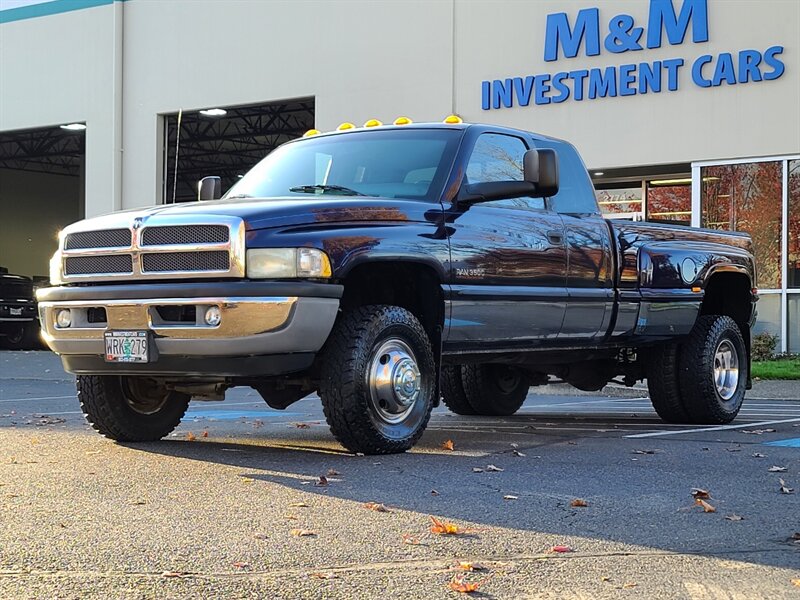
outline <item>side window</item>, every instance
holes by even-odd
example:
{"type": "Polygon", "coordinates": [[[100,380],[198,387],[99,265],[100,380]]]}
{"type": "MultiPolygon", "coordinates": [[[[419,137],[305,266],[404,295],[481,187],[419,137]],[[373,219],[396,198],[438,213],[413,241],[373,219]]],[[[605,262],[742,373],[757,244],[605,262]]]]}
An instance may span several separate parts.
{"type": "MultiPolygon", "coordinates": [[[[500,181],[521,181],[523,177],[523,156],[528,149],[522,139],[515,137],[501,134],[485,133],[478,137],[467,166],[465,183],[478,183],[500,181]]],[[[529,209],[545,209],[545,202],[543,198],[534,198],[524,197],[512,199],[491,201],[487,205],[529,209]]]]}
{"type": "Polygon", "coordinates": [[[569,143],[544,139],[534,139],[535,148],[551,148],[557,152],[559,164],[559,192],[550,199],[551,209],[559,213],[570,214],[599,214],[593,186],[585,167],[577,151],[569,143]]]}

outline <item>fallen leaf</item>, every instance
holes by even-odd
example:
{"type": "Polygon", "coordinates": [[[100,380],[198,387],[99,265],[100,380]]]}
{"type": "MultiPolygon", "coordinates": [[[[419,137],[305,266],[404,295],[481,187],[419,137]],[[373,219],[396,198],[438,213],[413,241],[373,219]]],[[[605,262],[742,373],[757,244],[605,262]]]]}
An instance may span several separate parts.
{"type": "Polygon", "coordinates": [[[513,455],[519,457],[524,457],[527,456],[523,453],[515,449],[511,451],[513,455]]]}
{"type": "Polygon", "coordinates": [[[796,579],[794,579],[790,580],[793,585],[799,587],[800,587],[800,578],[796,579]]]}
{"type": "Polygon", "coordinates": [[[763,458],[767,457],[763,454],[761,453],[754,453],[753,452],[752,457],[757,458],[763,458]]]}
{"type": "Polygon", "coordinates": [[[486,470],[488,472],[502,472],[505,470],[492,464],[488,464],[490,465],[487,465],[486,470]]]}
{"type": "Polygon", "coordinates": [[[602,576],[601,575],[600,580],[604,582],[608,582],[611,581],[611,577],[607,576],[602,576]]]}
{"type": "Polygon", "coordinates": [[[441,448],[445,450],[452,451],[454,451],[454,443],[453,441],[449,439],[442,443],[441,448]]]}
{"type": "Polygon", "coordinates": [[[440,521],[436,517],[430,516],[430,520],[432,521],[432,525],[430,531],[435,534],[456,535],[462,532],[456,524],[440,521]]]}
{"type": "Polygon", "coordinates": [[[474,582],[468,582],[466,579],[466,575],[462,574],[463,575],[454,575],[449,584],[451,590],[461,593],[467,593],[467,594],[475,592],[489,579],[487,578],[474,582]]]}
{"type": "Polygon", "coordinates": [[[254,538],[260,540],[266,540],[268,539],[268,535],[263,533],[258,533],[253,535],[254,538]]]}
{"type": "Polygon", "coordinates": [[[465,571],[482,571],[487,570],[486,567],[479,563],[475,563],[466,561],[459,561],[458,566],[455,568],[465,571]]]}
{"type": "Polygon", "coordinates": [[[319,477],[314,483],[314,485],[319,487],[328,485],[328,479],[324,476],[319,476],[319,477]]]}
{"type": "Polygon", "coordinates": [[[473,467],[472,470],[472,472],[476,473],[480,473],[484,471],[484,469],[476,467],[473,467]]]}
{"type": "Polygon", "coordinates": [[[165,571],[163,572],[162,573],[162,577],[173,578],[177,578],[185,576],[186,574],[185,572],[175,571],[165,571]]]}
{"type": "Polygon", "coordinates": [[[724,517],[726,520],[733,521],[740,521],[744,520],[744,517],[734,514],[729,514],[731,515],[727,515],[724,517]]]}
{"type": "Polygon", "coordinates": [[[208,430],[204,430],[202,434],[202,437],[206,438],[210,435],[209,434],[208,430]]]}
{"type": "Polygon", "coordinates": [[[624,589],[628,589],[633,588],[637,586],[637,584],[633,582],[627,582],[622,585],[623,590],[624,589]]]}
{"type": "Polygon", "coordinates": [[[147,501],[139,499],[141,500],[135,500],[130,502],[131,505],[145,505],[147,501]]]}
{"type": "Polygon", "coordinates": [[[633,454],[637,454],[648,455],[656,454],[657,450],[643,449],[638,449],[632,451],[633,454]]]}
{"type": "Polygon", "coordinates": [[[504,495],[503,498],[505,500],[517,500],[519,497],[515,495],[510,495],[504,495]]]}
{"type": "Polygon", "coordinates": [[[316,536],[317,534],[313,530],[303,529],[292,529],[290,532],[291,535],[297,537],[301,537],[316,536]]]}
{"type": "Polygon", "coordinates": [[[188,432],[186,435],[186,440],[189,441],[194,441],[196,440],[196,436],[191,432],[188,432]]]}
{"type": "Polygon", "coordinates": [[[794,532],[790,538],[790,539],[800,541],[800,532],[794,532]]]}
{"type": "Polygon", "coordinates": [[[571,501],[570,504],[571,507],[588,507],[588,503],[585,499],[576,498],[571,501]]]}
{"type": "Polygon", "coordinates": [[[301,429],[309,429],[310,425],[307,423],[298,422],[294,422],[290,424],[290,425],[296,428],[301,429]]]}
{"type": "Polygon", "coordinates": [[[390,512],[388,508],[384,504],[380,503],[372,502],[368,502],[364,504],[364,507],[370,510],[377,512],[390,512]]]}
{"type": "Polygon", "coordinates": [[[402,534],[403,543],[410,545],[421,545],[421,543],[419,539],[411,535],[412,534],[402,534]]]}
{"type": "Polygon", "coordinates": [[[696,499],[710,499],[710,491],[699,488],[692,488],[691,495],[696,499]]]}
{"type": "Polygon", "coordinates": [[[99,450],[95,450],[97,451],[88,451],[87,450],[86,455],[99,455],[101,451],[99,450]]]}
{"type": "Polygon", "coordinates": [[[695,503],[703,508],[704,513],[711,513],[716,512],[716,508],[711,505],[707,502],[701,498],[697,497],[695,500],[695,503]]]}
{"type": "Polygon", "coordinates": [[[237,562],[239,561],[231,563],[233,564],[231,565],[236,568],[242,569],[246,569],[250,568],[250,564],[246,562],[237,562]]]}
{"type": "Polygon", "coordinates": [[[340,476],[342,474],[331,467],[327,472],[327,476],[332,477],[340,476]]]}
{"type": "Polygon", "coordinates": [[[783,479],[779,479],[780,487],[780,492],[783,494],[790,494],[794,493],[794,488],[792,488],[788,487],[786,483],[783,479]]]}
{"type": "Polygon", "coordinates": [[[775,466],[776,465],[772,466],[768,469],[768,472],[787,472],[787,467],[775,466]]]}
{"type": "Polygon", "coordinates": [[[338,579],[339,577],[337,574],[333,573],[318,572],[314,572],[309,574],[309,576],[315,578],[325,580],[338,579]]]}
{"type": "Polygon", "coordinates": [[[556,545],[551,548],[550,551],[556,553],[567,553],[575,551],[569,546],[565,545],[556,545]]]}
{"type": "Polygon", "coordinates": [[[245,483],[253,483],[254,481],[254,479],[249,477],[242,477],[242,481],[245,483]]]}
{"type": "Polygon", "coordinates": [[[434,489],[430,492],[432,496],[438,496],[441,494],[436,490],[434,489]]]}
{"type": "Polygon", "coordinates": [[[309,505],[307,503],[303,502],[294,502],[289,504],[289,507],[309,507],[309,505]]]}

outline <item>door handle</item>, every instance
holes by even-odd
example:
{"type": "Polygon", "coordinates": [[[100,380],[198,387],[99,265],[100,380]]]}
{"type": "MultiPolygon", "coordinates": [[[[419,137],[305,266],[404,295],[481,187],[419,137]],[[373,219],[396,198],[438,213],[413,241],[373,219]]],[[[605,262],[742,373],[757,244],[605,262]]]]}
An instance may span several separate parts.
{"type": "Polygon", "coordinates": [[[554,231],[548,231],[546,235],[548,240],[552,245],[559,246],[563,245],[564,241],[564,237],[562,232],[553,230],[554,231]]]}

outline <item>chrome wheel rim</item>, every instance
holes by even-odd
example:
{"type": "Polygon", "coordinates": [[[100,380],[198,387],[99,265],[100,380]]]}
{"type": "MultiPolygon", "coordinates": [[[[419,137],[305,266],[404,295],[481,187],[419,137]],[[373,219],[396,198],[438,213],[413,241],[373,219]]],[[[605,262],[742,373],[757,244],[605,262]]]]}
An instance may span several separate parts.
{"type": "Polygon", "coordinates": [[[131,378],[123,378],[122,382],[123,396],[127,405],[134,411],[143,415],[151,415],[156,413],[163,408],[169,398],[170,392],[166,387],[151,379],[131,378]]]}
{"type": "Polygon", "coordinates": [[[717,392],[723,400],[730,400],[737,390],[739,379],[739,361],[737,352],[733,345],[728,339],[720,341],[716,349],[714,357],[714,370],[713,374],[717,392]]]}
{"type": "Polygon", "coordinates": [[[412,411],[421,394],[423,383],[415,355],[409,346],[403,340],[392,338],[381,343],[371,354],[366,375],[371,410],[376,417],[388,424],[398,424],[405,420],[412,411]]]}

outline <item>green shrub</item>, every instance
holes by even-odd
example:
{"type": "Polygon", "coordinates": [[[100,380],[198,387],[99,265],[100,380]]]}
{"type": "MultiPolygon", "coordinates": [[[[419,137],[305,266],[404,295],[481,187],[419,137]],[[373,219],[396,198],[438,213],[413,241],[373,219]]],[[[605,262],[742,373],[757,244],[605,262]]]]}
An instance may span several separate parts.
{"type": "Polygon", "coordinates": [[[753,361],[767,361],[775,358],[775,348],[777,344],[778,337],[765,331],[754,336],[752,340],[752,346],[751,348],[753,361]]]}

